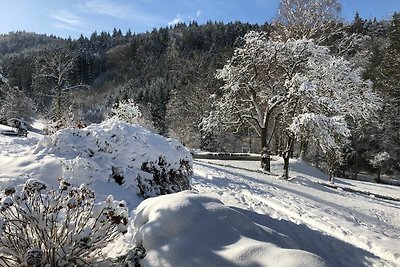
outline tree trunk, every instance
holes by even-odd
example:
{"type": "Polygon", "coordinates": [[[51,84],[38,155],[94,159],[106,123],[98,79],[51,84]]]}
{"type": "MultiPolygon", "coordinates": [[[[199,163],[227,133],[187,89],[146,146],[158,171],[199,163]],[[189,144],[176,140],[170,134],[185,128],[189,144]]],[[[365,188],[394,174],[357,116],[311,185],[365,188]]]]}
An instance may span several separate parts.
{"type": "Polygon", "coordinates": [[[58,85],[56,89],[56,93],[55,113],[55,119],[56,121],[61,120],[62,108],[62,94],[60,85],[59,87],[58,85]]]}
{"type": "Polygon", "coordinates": [[[293,138],[289,136],[289,133],[288,136],[286,147],[282,154],[282,155],[284,162],[283,170],[284,170],[282,177],[287,180],[288,178],[289,180],[289,160],[293,150],[294,140],[293,138]]]}
{"type": "Polygon", "coordinates": [[[265,171],[270,172],[270,152],[268,146],[267,147],[263,147],[261,154],[261,168],[265,171]]]}
{"type": "Polygon", "coordinates": [[[346,177],[346,173],[347,169],[346,166],[343,166],[342,169],[342,177],[344,178],[348,178],[346,177]]]}
{"type": "Polygon", "coordinates": [[[378,183],[382,183],[381,176],[381,170],[379,167],[377,174],[377,178],[374,180],[378,183]]]}
{"type": "Polygon", "coordinates": [[[262,128],[261,131],[261,148],[262,146],[261,155],[261,168],[265,171],[270,172],[270,155],[269,146],[267,143],[267,130],[266,128],[262,128]]]}
{"type": "Polygon", "coordinates": [[[334,170],[330,168],[329,171],[329,182],[333,184],[334,182],[334,170]]]}
{"type": "Polygon", "coordinates": [[[283,170],[284,168],[283,178],[287,180],[289,179],[289,162],[290,156],[289,158],[289,153],[284,153],[283,158],[284,162],[284,166],[283,170]]]}
{"type": "Polygon", "coordinates": [[[354,180],[357,180],[358,176],[358,158],[356,154],[355,156],[354,171],[354,180]]]}
{"type": "Polygon", "coordinates": [[[295,140],[293,139],[290,140],[289,156],[290,158],[294,158],[294,144],[295,140]]]}
{"type": "Polygon", "coordinates": [[[335,177],[335,164],[328,164],[328,168],[329,182],[331,182],[332,184],[336,181],[334,181],[335,177]]]}
{"type": "Polygon", "coordinates": [[[301,139],[300,148],[300,160],[305,161],[306,153],[307,155],[308,145],[308,141],[302,140],[301,139]]]}

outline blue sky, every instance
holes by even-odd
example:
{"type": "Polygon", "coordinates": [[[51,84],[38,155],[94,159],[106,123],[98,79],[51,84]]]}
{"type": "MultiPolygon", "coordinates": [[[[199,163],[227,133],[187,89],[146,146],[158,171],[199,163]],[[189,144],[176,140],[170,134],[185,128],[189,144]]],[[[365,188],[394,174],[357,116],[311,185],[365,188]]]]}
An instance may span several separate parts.
{"type": "MultiPolygon", "coordinates": [[[[279,0],[1,0],[0,9],[1,13],[0,20],[0,33],[6,33],[19,30],[56,35],[56,36],[77,38],[81,33],[88,37],[94,31],[112,31],[114,27],[121,30],[125,33],[128,29],[136,33],[170,25],[179,22],[187,22],[194,20],[203,23],[209,20],[227,22],[239,20],[243,22],[257,23],[262,24],[272,19],[276,13],[279,0]]],[[[363,18],[388,19],[393,12],[400,12],[400,0],[341,0],[343,8],[342,15],[345,20],[352,21],[357,10],[363,18]]]]}

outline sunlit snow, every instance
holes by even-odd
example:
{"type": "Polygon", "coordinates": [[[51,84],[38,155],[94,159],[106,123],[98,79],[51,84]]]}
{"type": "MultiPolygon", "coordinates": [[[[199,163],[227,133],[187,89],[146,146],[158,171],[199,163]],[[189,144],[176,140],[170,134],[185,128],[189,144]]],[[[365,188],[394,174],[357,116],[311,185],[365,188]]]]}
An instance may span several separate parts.
{"type": "MultiPolygon", "coordinates": [[[[142,262],[142,266],[325,266],[325,261],[328,266],[400,266],[400,202],[377,198],[374,194],[399,198],[399,187],[348,180],[336,179],[338,185],[371,192],[370,195],[353,193],[327,187],[319,183],[328,179],[324,173],[298,160],[291,160],[290,173],[291,181],[280,180],[282,162],[277,158],[272,161],[272,175],[250,171],[259,169],[258,162],[194,160],[194,174],[191,180],[192,190],[143,200],[127,187],[94,176],[90,181],[99,198],[104,198],[111,194],[118,200],[125,200],[130,210],[130,226],[126,235],[109,246],[106,252],[110,255],[118,255],[131,246],[140,244],[145,247],[147,255],[142,262]],[[231,165],[242,169],[234,168],[225,165],[231,165]]],[[[37,133],[29,132],[28,137],[12,137],[0,135],[0,188],[22,184],[29,178],[36,178],[56,187],[58,177],[63,175],[63,162],[66,158],[64,153],[53,151],[46,153],[44,147],[48,139],[38,143],[42,136],[37,133]]],[[[80,175],[74,177],[79,184],[88,181],[84,170],[76,170],[80,175]]],[[[82,160],[88,160],[89,156],[78,152],[82,160]]],[[[106,158],[98,158],[99,162],[109,163],[106,158]]],[[[9,129],[1,125],[0,129],[9,129]]]]}

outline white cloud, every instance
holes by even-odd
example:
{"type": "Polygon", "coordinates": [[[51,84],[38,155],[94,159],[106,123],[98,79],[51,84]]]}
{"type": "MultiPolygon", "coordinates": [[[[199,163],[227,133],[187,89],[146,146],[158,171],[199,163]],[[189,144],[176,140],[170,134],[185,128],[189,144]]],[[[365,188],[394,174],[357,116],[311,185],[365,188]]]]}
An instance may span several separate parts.
{"type": "Polygon", "coordinates": [[[121,5],[114,2],[109,2],[101,0],[90,0],[92,1],[87,1],[84,6],[86,9],[94,13],[96,13],[113,17],[123,19],[127,18],[132,12],[132,10],[130,6],[126,5],[121,5]]]}
{"type": "MultiPolygon", "coordinates": [[[[115,1],[107,0],[88,0],[83,4],[79,5],[81,12],[89,14],[94,14],[103,15],[128,21],[145,25],[149,27],[156,27],[160,26],[165,25],[165,20],[161,19],[161,18],[148,13],[141,10],[140,6],[136,5],[133,1],[128,4],[119,4],[115,1]]],[[[151,0],[141,0],[142,2],[146,2],[151,0]]]]}
{"type": "Polygon", "coordinates": [[[85,23],[83,22],[82,18],[77,15],[74,13],[66,9],[62,9],[58,10],[49,10],[47,16],[55,20],[53,23],[54,26],[58,28],[67,29],[72,31],[81,32],[88,32],[88,30],[84,28],[85,23]]]}
{"type": "Polygon", "coordinates": [[[186,21],[194,21],[202,15],[202,11],[197,9],[196,14],[194,19],[193,16],[184,16],[179,14],[172,20],[168,22],[168,26],[172,26],[178,24],[178,23],[182,23],[186,21]]]}
{"type": "Polygon", "coordinates": [[[168,26],[172,26],[177,24],[180,23],[184,22],[184,18],[183,16],[178,14],[172,21],[168,22],[168,26]]]}
{"type": "Polygon", "coordinates": [[[73,13],[65,9],[61,9],[61,10],[50,11],[50,12],[48,15],[49,17],[54,19],[60,22],[70,25],[79,25],[81,22],[81,18],[73,13]]]}

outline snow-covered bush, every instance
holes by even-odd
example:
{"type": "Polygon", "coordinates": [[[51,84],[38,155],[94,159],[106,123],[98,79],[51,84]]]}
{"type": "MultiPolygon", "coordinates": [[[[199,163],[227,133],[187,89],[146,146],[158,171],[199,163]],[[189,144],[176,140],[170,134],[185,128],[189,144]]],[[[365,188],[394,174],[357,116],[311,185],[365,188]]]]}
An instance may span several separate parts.
{"type": "Polygon", "coordinates": [[[131,123],[137,123],[138,119],[142,116],[142,114],[138,106],[132,99],[127,99],[129,100],[123,100],[115,104],[111,110],[112,116],[122,121],[128,122],[131,123]]]}
{"type": "Polygon", "coordinates": [[[119,103],[114,104],[111,110],[111,118],[133,124],[138,124],[142,126],[155,132],[156,131],[154,127],[150,121],[146,120],[138,105],[138,104],[135,103],[133,99],[129,99],[125,100],[121,100],[119,103]]]}
{"type": "Polygon", "coordinates": [[[385,152],[381,152],[377,154],[369,161],[374,168],[380,168],[391,158],[389,154],[390,153],[385,152]]]}
{"type": "Polygon", "coordinates": [[[44,137],[38,144],[36,148],[36,154],[55,154],[63,163],[62,177],[67,180],[82,177],[80,183],[90,184],[97,180],[115,182],[145,198],[185,190],[190,188],[188,177],[192,174],[192,158],[188,150],[176,140],[166,138],[151,132],[140,126],[111,119],[100,124],[94,124],[82,129],[67,128],[59,131],[53,135],[44,137]]]}
{"type": "Polygon", "coordinates": [[[116,202],[111,195],[102,203],[95,203],[95,195],[92,190],[83,185],[78,188],[71,186],[67,181],[60,181],[59,190],[50,189],[43,183],[37,180],[31,179],[26,182],[20,191],[13,188],[8,188],[4,191],[0,201],[0,266],[96,266],[105,261],[101,254],[102,249],[117,237],[127,231],[128,211],[124,201],[116,202]]]}
{"type": "Polygon", "coordinates": [[[386,167],[388,164],[391,158],[390,154],[388,152],[384,151],[377,154],[372,158],[369,161],[372,166],[377,170],[377,175],[378,175],[376,179],[377,182],[381,182],[381,177],[382,168],[386,167]]]}
{"type": "Polygon", "coordinates": [[[44,132],[47,134],[53,134],[58,131],[62,129],[70,127],[75,128],[83,128],[87,125],[84,123],[82,111],[78,109],[72,104],[68,106],[68,107],[63,113],[59,119],[57,119],[53,118],[50,123],[49,122],[45,128],[44,127],[44,132]]]}
{"type": "Polygon", "coordinates": [[[111,266],[124,267],[141,267],[141,262],[146,255],[146,251],[143,246],[135,246],[130,249],[123,255],[118,257],[117,259],[113,261],[113,265],[111,266]]]}

